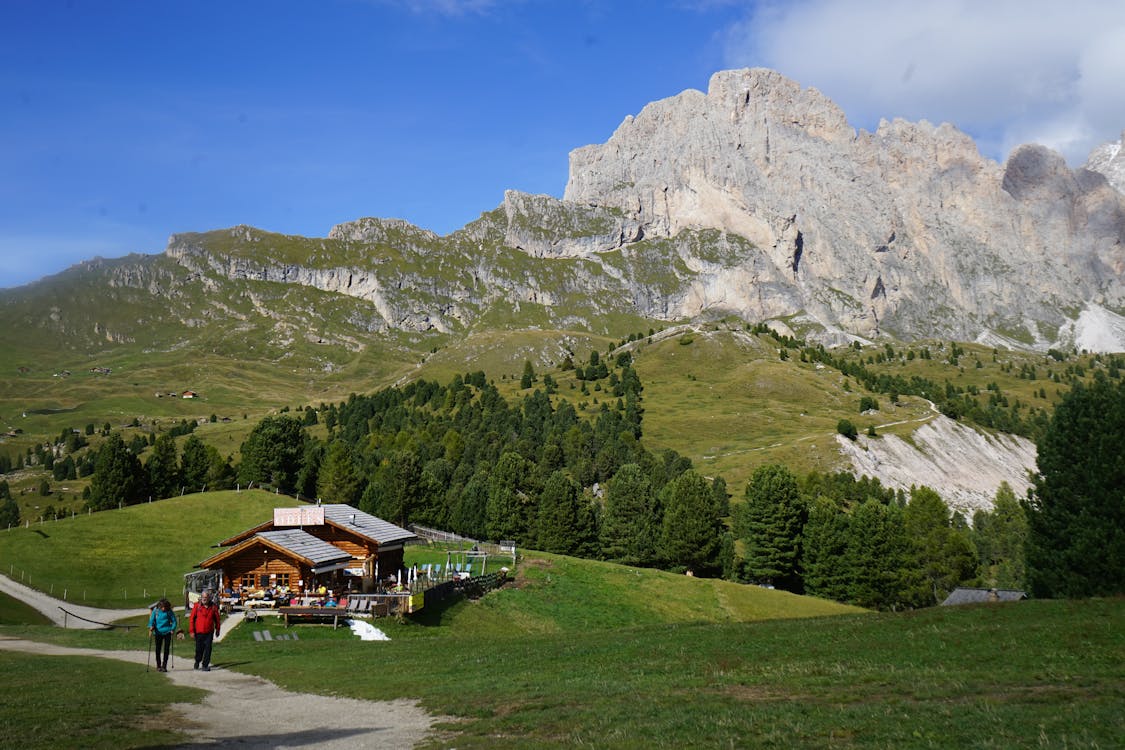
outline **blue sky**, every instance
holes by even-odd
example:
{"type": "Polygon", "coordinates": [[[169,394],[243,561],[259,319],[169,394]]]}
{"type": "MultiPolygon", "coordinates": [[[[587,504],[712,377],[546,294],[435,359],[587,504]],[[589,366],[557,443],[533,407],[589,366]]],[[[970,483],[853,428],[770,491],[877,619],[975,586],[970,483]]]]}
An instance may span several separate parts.
{"type": "Polygon", "coordinates": [[[983,152],[999,160],[1014,143],[1034,139],[1059,148],[1077,165],[1093,145],[1118,138],[1125,125],[1125,10],[1093,0],[1066,3],[951,0],[932,4],[847,0],[801,0],[797,2],[536,0],[326,0],[319,2],[131,2],[103,0],[5,0],[0,15],[0,287],[21,285],[87,258],[162,251],[169,234],[247,224],[279,232],[323,237],[335,223],[365,216],[400,217],[444,235],[500,204],[505,188],[562,196],[570,149],[606,140],[625,116],[687,88],[705,89],[711,73],[724,68],[764,65],[825,92],[843,107],[853,125],[871,130],[882,116],[951,121],[977,137],[983,152]]]}

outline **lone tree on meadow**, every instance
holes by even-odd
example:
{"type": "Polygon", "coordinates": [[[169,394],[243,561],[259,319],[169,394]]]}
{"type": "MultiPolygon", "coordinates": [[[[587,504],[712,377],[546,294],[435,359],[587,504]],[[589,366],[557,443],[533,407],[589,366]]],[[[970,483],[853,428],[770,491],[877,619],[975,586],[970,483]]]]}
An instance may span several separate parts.
{"type": "Polygon", "coordinates": [[[1112,383],[1103,376],[1087,387],[1079,383],[1059,402],[1048,429],[1037,445],[1039,474],[1035,481],[1034,493],[1028,504],[1027,575],[1031,590],[1038,597],[1077,597],[1125,594],[1125,447],[1125,382],[1112,383]]]}

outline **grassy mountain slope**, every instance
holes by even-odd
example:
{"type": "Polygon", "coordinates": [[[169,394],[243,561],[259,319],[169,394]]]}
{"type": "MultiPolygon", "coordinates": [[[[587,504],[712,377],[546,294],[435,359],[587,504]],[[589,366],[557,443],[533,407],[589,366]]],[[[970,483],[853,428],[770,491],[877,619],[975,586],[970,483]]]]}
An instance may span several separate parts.
{"type": "MultiPolygon", "coordinates": [[[[272,517],[272,508],[297,504],[289,498],[255,490],[197,494],[0,532],[0,562],[4,572],[35,587],[93,605],[120,607],[148,604],[156,595],[178,596],[183,574],[214,553],[212,544],[272,517]]],[[[782,617],[804,617],[856,612],[855,607],[722,581],[695,578],[532,552],[520,568],[520,585],[497,593],[481,606],[436,616],[462,633],[560,632],[597,624],[601,627],[660,623],[749,621],[782,617]]]]}
{"type": "MultiPolygon", "coordinates": [[[[690,457],[705,473],[723,475],[736,495],[756,466],[780,460],[799,472],[844,468],[833,434],[840,418],[908,438],[933,413],[925,399],[903,394],[896,404],[829,367],[799,361],[796,348],[783,360],[777,338],[750,334],[744,321],[732,318],[670,323],[638,317],[635,295],[656,291],[669,300],[691,272],[680,253],[713,267],[736,265],[754,249],[742,240],[707,229],[670,240],[643,240],[587,258],[550,255],[571,243],[602,247],[618,218],[524,195],[445,238],[396,221],[360,220],[325,239],[281,235],[245,227],[176,236],[165,255],[92,261],[18,290],[0,290],[0,452],[14,459],[70,430],[92,425],[145,433],[184,419],[217,419],[199,428],[199,435],[235,460],[241,440],[261,416],[278,410],[337,401],[419,377],[447,382],[454,374],[482,369],[508,397],[520,397],[519,379],[525,360],[560,383],[558,394],[595,416],[608,394],[558,368],[568,355],[580,366],[594,349],[605,355],[628,337],[643,336],[628,345],[644,385],[645,439],[652,448],[672,448],[690,457]],[[859,397],[877,397],[879,411],[860,416],[859,397]],[[544,256],[534,257],[512,245],[524,240],[544,256]],[[194,401],[171,396],[187,389],[200,394],[194,401]]],[[[991,383],[1012,403],[1048,411],[1079,365],[1085,379],[1095,370],[1088,356],[1059,363],[1039,353],[1004,351],[963,343],[963,355],[952,359],[948,342],[895,343],[896,356],[875,362],[883,344],[835,353],[882,375],[928,378],[938,387],[974,388],[984,403],[991,383]],[[931,348],[934,357],[907,359],[903,351],[931,348]],[[1036,381],[1019,375],[1035,367],[1036,381]]],[[[26,517],[37,518],[50,507],[76,510],[86,479],[53,484],[50,497],[39,496],[39,483],[49,475],[35,468],[6,475],[26,517]]],[[[809,322],[780,321],[806,335],[809,322]]]]}
{"type": "Polygon", "coordinates": [[[181,497],[0,532],[0,563],[3,573],[61,598],[65,589],[68,599],[90,605],[120,608],[150,604],[156,596],[178,597],[183,587],[183,574],[193,569],[198,562],[214,554],[213,544],[272,517],[272,508],[297,505],[293,499],[256,490],[194,494],[181,497]]]}
{"type": "MultiPolygon", "coordinates": [[[[558,367],[568,355],[581,367],[593,350],[615,357],[624,338],[644,332],[642,339],[626,344],[644,385],[644,439],[651,448],[672,448],[691,458],[705,473],[724,476],[736,497],[756,466],[781,461],[799,472],[845,468],[836,446],[835,426],[842,417],[852,420],[861,432],[874,425],[880,434],[908,436],[935,413],[923,397],[902,395],[896,404],[831,367],[800,361],[796,348],[782,361],[780,344],[772,336],[751,334],[740,320],[670,327],[650,337],[634,320],[611,337],[579,330],[491,329],[458,338],[434,334],[429,347],[376,340],[338,366],[299,366],[298,356],[262,357],[254,353],[269,347],[248,343],[240,350],[208,352],[189,346],[158,350],[117,343],[94,359],[62,358],[71,375],[39,365],[30,353],[19,357],[35,366],[0,378],[0,428],[21,433],[0,437],[0,449],[14,459],[36,443],[56,439],[63,429],[108,423],[127,434],[165,429],[177,420],[217,418],[196,431],[225,456],[236,456],[241,441],[262,415],[282,409],[344,400],[349,393],[366,393],[419,377],[446,382],[455,374],[483,369],[509,399],[524,396],[519,381],[524,362],[531,360],[540,379],[550,373],[559,384],[558,394],[592,417],[610,395],[599,384],[583,383],[558,367]],[[862,395],[878,400],[878,412],[860,415],[858,406],[862,395]],[[196,389],[200,397],[191,401],[168,395],[196,389]],[[109,375],[89,371],[94,365],[113,368],[109,375]],[[136,418],[140,428],[126,428],[136,418]]],[[[976,389],[979,403],[987,403],[993,385],[1009,404],[1049,412],[1072,378],[1087,380],[1107,362],[1074,355],[1061,362],[1045,355],[962,344],[954,365],[949,341],[895,345],[895,357],[888,359],[883,346],[836,350],[836,355],[883,375],[926,378],[940,388],[976,389]]],[[[33,469],[7,475],[25,517],[37,518],[46,506],[76,509],[86,479],[51,484],[56,494],[43,499],[36,488],[46,473],[33,469]]]]}

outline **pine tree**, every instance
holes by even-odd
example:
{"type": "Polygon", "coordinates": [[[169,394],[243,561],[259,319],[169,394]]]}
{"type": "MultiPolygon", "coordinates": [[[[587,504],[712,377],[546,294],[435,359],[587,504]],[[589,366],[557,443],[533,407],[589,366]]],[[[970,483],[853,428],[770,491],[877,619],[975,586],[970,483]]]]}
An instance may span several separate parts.
{"type": "Polygon", "coordinates": [[[320,497],[317,487],[320,476],[321,467],[324,461],[327,449],[324,443],[315,439],[308,439],[305,444],[305,448],[295,483],[295,490],[298,495],[302,495],[309,498],[320,497]]]}
{"type": "Polygon", "coordinates": [[[975,512],[971,535],[978,552],[978,558],[983,570],[982,574],[989,586],[999,588],[1024,589],[1026,585],[1025,547],[1028,534],[1028,521],[1026,511],[1007,482],[1002,482],[996,493],[992,511],[981,511],[975,512]]]}
{"type": "Polygon", "coordinates": [[[95,469],[91,479],[89,505],[96,510],[115,508],[122,503],[128,505],[139,502],[145,498],[147,491],[147,482],[146,475],[138,458],[128,449],[119,433],[112,433],[99,449],[95,463],[95,469]]]}
{"type": "Polygon", "coordinates": [[[188,490],[195,492],[201,490],[206,483],[209,464],[205,443],[197,436],[191,434],[184,443],[180,460],[181,474],[184,484],[188,490]]]}
{"type": "Polygon", "coordinates": [[[0,529],[6,529],[10,527],[19,525],[20,521],[20,515],[19,506],[11,496],[9,486],[7,480],[0,480],[0,529]]]}
{"type": "Polygon", "coordinates": [[[162,433],[156,441],[145,467],[147,471],[150,491],[154,498],[159,499],[171,497],[179,493],[181,488],[181,477],[175,440],[169,433],[162,433]]]}
{"type": "Polygon", "coordinates": [[[474,538],[483,538],[488,536],[487,511],[489,494],[488,485],[488,472],[482,469],[474,473],[456,499],[451,514],[451,526],[456,533],[474,538]]]}
{"type": "Polygon", "coordinates": [[[239,481],[243,483],[254,482],[269,484],[284,490],[294,490],[304,453],[306,437],[302,426],[296,419],[286,416],[267,416],[255,427],[241,446],[242,463],[239,469],[239,481]]]}
{"type": "Polygon", "coordinates": [[[656,544],[661,524],[660,509],[649,476],[636,464],[625,464],[607,483],[600,539],[604,559],[628,565],[644,566],[656,564],[658,557],[656,544]]]}
{"type": "Polygon", "coordinates": [[[976,554],[967,532],[952,525],[949,508],[936,492],[926,487],[911,488],[910,500],[903,513],[906,533],[911,545],[912,562],[905,576],[904,584],[911,589],[906,593],[907,601],[918,606],[929,606],[940,603],[958,585],[974,577],[977,571],[976,554]]]}
{"type": "Polygon", "coordinates": [[[841,601],[847,601],[851,584],[850,573],[846,557],[849,538],[849,515],[844,512],[837,501],[822,495],[811,504],[802,536],[802,551],[800,564],[805,594],[841,601]]]}
{"type": "Polygon", "coordinates": [[[523,389],[531,388],[535,381],[536,380],[533,366],[530,360],[525,360],[523,371],[520,382],[520,387],[523,389]]]}
{"type": "Polygon", "coordinates": [[[547,478],[540,496],[537,527],[539,548],[547,552],[562,554],[572,554],[577,550],[580,541],[579,516],[579,488],[563,471],[556,471],[547,478]]]}
{"type": "Polygon", "coordinates": [[[751,581],[778,585],[789,590],[799,590],[797,564],[800,551],[800,536],[808,512],[799,490],[796,478],[786,467],[778,465],[762,466],[754,472],[746,488],[745,501],[739,509],[736,525],[736,533],[745,543],[745,572],[751,581]]]}
{"type": "Polygon", "coordinates": [[[532,505],[527,491],[527,478],[531,467],[525,458],[515,452],[505,452],[498,460],[489,479],[489,497],[487,507],[487,526],[490,538],[497,540],[514,540],[527,547],[534,543],[535,535],[532,525],[532,505]]]}
{"type": "Polygon", "coordinates": [[[909,564],[909,541],[906,536],[901,507],[893,504],[888,505],[870,498],[853,510],[849,525],[849,535],[845,560],[848,572],[849,586],[847,601],[863,607],[878,609],[893,609],[905,602],[905,577],[909,564]]]}
{"type": "Polygon", "coordinates": [[[661,531],[662,556],[672,566],[703,575],[718,572],[719,556],[724,528],[717,510],[713,492],[707,480],[693,470],[688,470],[667,484],[662,493],[661,498],[664,514],[661,531]]]}
{"type": "Polygon", "coordinates": [[[415,508],[419,505],[421,490],[421,470],[416,455],[409,451],[394,451],[381,469],[384,491],[376,513],[381,517],[390,520],[403,528],[407,525],[415,508]]]}
{"type": "Polygon", "coordinates": [[[1072,597],[1117,595],[1125,592],[1125,498],[1122,493],[1125,480],[1125,382],[1114,383],[1102,377],[1088,387],[1079,383],[1058,403],[1046,434],[1038,441],[1038,466],[1040,471],[1028,509],[1029,528],[1026,549],[1027,578],[1033,594],[1040,597],[1072,597]]]}
{"type": "Polygon", "coordinates": [[[353,454],[349,446],[341,441],[336,440],[329,444],[323,461],[320,467],[316,484],[316,496],[326,502],[336,503],[357,504],[362,490],[362,477],[357,468],[353,454]]]}

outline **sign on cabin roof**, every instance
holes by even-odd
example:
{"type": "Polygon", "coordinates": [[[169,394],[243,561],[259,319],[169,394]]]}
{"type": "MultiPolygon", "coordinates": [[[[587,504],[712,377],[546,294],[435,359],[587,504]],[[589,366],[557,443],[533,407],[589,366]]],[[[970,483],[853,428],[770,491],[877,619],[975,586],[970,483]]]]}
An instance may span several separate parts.
{"type": "Polygon", "coordinates": [[[352,555],[346,551],[314,536],[303,530],[294,528],[288,528],[272,531],[260,531],[241,540],[238,544],[227,548],[197,565],[202,568],[214,568],[224,561],[245,554],[257,544],[264,544],[292,558],[304,561],[316,573],[344,567],[352,563],[352,555]]]}
{"type": "Polygon", "coordinates": [[[324,507],[320,506],[300,506],[298,507],[275,508],[273,524],[276,527],[283,527],[323,525],[325,521],[324,507]]]}
{"type": "Polygon", "coordinates": [[[384,547],[419,539],[414,533],[345,504],[326,504],[318,506],[300,506],[289,508],[275,508],[273,518],[218,543],[224,547],[239,543],[258,533],[275,529],[312,528],[323,526],[331,526],[384,547]]]}

